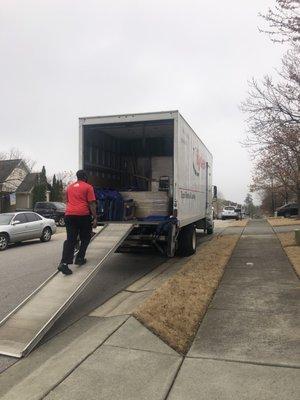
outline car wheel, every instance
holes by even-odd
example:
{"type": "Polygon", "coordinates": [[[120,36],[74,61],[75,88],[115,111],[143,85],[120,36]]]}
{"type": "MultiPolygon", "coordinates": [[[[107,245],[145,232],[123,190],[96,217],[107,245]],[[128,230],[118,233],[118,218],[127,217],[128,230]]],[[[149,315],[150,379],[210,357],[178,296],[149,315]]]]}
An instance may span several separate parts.
{"type": "Polygon", "coordinates": [[[63,227],[65,227],[65,222],[64,217],[60,217],[58,221],[58,226],[63,227]]]}
{"type": "Polygon", "coordinates": [[[47,227],[43,229],[42,236],[41,235],[40,239],[42,242],[46,242],[50,241],[52,235],[52,231],[50,227],[47,227]]]}
{"type": "Polygon", "coordinates": [[[9,238],[6,234],[2,233],[0,235],[0,251],[3,251],[7,249],[9,242],[9,238]]]}
{"type": "Polygon", "coordinates": [[[291,213],[290,212],[287,212],[284,214],[284,218],[290,218],[291,217],[291,213]]]}
{"type": "Polygon", "coordinates": [[[182,228],[179,233],[178,240],[178,249],[177,251],[178,255],[183,256],[189,256],[195,253],[196,249],[196,230],[194,225],[190,224],[182,228]]]}

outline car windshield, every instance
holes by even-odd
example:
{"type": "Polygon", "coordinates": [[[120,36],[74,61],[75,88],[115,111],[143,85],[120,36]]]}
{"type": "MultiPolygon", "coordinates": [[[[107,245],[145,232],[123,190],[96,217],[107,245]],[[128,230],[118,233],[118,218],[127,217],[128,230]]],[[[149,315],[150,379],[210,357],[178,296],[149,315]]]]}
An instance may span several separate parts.
{"type": "Polygon", "coordinates": [[[236,209],[233,207],[228,207],[230,206],[223,208],[226,210],[233,211],[236,209]]]}
{"type": "Polygon", "coordinates": [[[0,225],[6,225],[10,224],[11,221],[15,214],[11,213],[7,213],[3,214],[0,214],[0,225]]]}
{"type": "Polygon", "coordinates": [[[64,203],[58,202],[53,202],[52,204],[56,206],[57,208],[58,209],[65,210],[66,206],[64,203]]]}

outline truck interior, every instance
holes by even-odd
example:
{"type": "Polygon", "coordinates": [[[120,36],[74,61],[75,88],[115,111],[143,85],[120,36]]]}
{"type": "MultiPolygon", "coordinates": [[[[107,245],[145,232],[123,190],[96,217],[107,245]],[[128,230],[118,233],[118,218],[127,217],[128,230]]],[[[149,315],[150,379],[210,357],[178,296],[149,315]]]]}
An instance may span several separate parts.
{"type": "MultiPolygon", "coordinates": [[[[173,194],[173,160],[174,138],[174,120],[159,120],[128,123],[124,123],[85,125],[83,131],[83,167],[89,174],[89,182],[94,185],[97,197],[102,198],[104,192],[110,194],[117,192],[121,195],[125,208],[123,213],[107,213],[99,219],[106,220],[125,220],[136,219],[141,220],[167,217],[172,214],[173,194]]],[[[100,200],[99,208],[104,207],[100,200]]]]}

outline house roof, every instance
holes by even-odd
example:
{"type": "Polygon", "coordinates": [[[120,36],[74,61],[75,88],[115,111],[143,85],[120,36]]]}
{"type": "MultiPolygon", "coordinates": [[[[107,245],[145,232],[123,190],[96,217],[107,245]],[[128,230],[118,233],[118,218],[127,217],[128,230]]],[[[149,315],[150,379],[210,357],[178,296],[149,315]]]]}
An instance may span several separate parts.
{"type": "Polygon", "coordinates": [[[23,160],[19,159],[15,159],[11,160],[0,160],[0,184],[4,182],[13,171],[21,162],[23,160]]]}
{"type": "Polygon", "coordinates": [[[29,173],[24,179],[17,189],[16,192],[19,193],[26,193],[31,192],[37,180],[39,173],[29,173]]]}

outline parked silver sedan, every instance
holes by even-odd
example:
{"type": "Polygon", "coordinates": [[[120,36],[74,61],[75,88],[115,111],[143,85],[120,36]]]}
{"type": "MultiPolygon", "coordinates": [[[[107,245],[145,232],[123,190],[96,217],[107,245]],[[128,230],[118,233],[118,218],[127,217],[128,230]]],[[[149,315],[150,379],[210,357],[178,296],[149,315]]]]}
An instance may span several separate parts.
{"type": "Polygon", "coordinates": [[[10,243],[15,243],[38,238],[43,242],[48,242],[51,238],[52,234],[56,232],[56,225],[54,220],[45,218],[36,213],[27,211],[29,212],[22,212],[6,213],[0,214],[0,252],[6,249],[10,243]]]}

